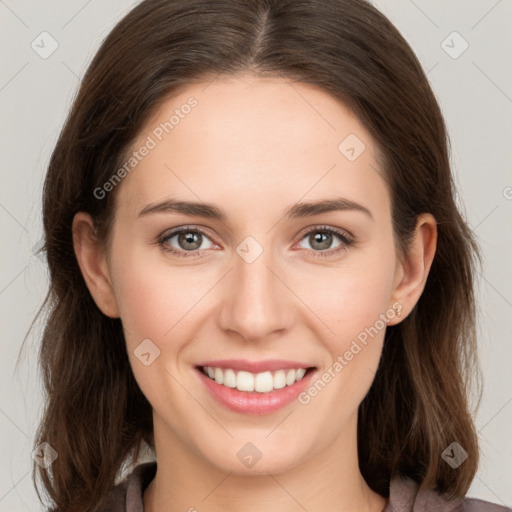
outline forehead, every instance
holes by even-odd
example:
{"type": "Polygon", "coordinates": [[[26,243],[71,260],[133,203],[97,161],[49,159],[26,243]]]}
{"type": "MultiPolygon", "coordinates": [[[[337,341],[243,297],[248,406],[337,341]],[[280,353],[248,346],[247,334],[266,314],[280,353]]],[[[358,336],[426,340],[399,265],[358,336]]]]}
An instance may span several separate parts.
{"type": "MultiPolygon", "coordinates": [[[[129,171],[121,184],[118,202],[134,208],[170,195],[209,202],[214,199],[243,208],[252,206],[261,208],[261,201],[294,202],[307,195],[308,199],[346,193],[356,199],[376,200],[387,192],[381,173],[373,140],[355,115],[339,101],[321,89],[311,85],[282,78],[260,78],[248,73],[184,86],[164,100],[140,132],[131,149],[139,154],[127,167],[129,171]],[[237,206],[236,197],[244,198],[237,206]]],[[[382,208],[388,207],[385,196],[382,208]]]]}

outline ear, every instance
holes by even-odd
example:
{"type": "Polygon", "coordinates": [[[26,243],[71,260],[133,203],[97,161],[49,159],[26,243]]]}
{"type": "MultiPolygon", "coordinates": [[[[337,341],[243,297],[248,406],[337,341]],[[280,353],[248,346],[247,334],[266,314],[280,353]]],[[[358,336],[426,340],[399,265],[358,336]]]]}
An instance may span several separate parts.
{"type": "Polygon", "coordinates": [[[106,315],[112,318],[118,318],[119,314],[107,263],[106,252],[96,239],[94,225],[93,221],[90,215],[84,212],[79,212],[74,217],[72,227],[74,251],[83,276],[90,293],[99,309],[106,315]]]}
{"type": "Polygon", "coordinates": [[[397,264],[394,286],[392,296],[392,308],[401,312],[401,316],[396,316],[388,321],[388,325],[394,325],[400,323],[412,310],[422,294],[436,252],[437,240],[437,223],[432,214],[424,213],[418,216],[413,239],[407,252],[397,264]]]}

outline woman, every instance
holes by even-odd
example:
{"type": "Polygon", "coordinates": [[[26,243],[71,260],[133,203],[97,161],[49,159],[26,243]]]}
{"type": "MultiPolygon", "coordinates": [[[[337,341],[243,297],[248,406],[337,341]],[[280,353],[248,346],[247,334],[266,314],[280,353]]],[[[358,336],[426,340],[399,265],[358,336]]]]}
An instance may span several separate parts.
{"type": "Polygon", "coordinates": [[[271,0],[143,0],[108,35],[86,73],[51,160],[44,189],[44,225],[51,280],[50,310],[40,356],[48,397],[37,443],[48,443],[59,457],[38,473],[56,511],[265,510],[507,510],[500,506],[464,497],[478,466],[478,445],[466,395],[475,357],[473,276],[477,247],[456,207],[443,117],[422,68],[405,40],[383,15],[363,0],[293,1],[271,0]],[[154,449],[157,461],[136,465],[145,444],[154,449]],[[119,484],[127,464],[138,466],[119,484]]]}

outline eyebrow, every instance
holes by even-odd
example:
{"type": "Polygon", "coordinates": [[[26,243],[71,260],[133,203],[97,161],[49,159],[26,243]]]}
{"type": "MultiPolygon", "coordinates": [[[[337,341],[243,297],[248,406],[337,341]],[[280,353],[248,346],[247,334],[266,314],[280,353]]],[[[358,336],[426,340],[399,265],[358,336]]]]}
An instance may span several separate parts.
{"type": "MultiPolygon", "coordinates": [[[[173,198],[170,198],[157,203],[149,203],[139,212],[138,217],[156,213],[179,213],[211,219],[226,222],[227,216],[223,210],[212,204],[201,202],[194,202],[178,200],[173,198]]],[[[289,208],[282,215],[286,219],[302,218],[335,211],[358,211],[363,213],[373,219],[373,217],[369,209],[358,203],[344,198],[335,198],[306,202],[298,203],[289,208]]]]}

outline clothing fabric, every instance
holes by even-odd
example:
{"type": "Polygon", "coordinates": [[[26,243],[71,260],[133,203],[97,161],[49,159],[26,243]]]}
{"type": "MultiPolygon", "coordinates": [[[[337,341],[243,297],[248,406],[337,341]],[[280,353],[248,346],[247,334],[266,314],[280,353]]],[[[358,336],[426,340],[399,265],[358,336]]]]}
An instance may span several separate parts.
{"type": "MultiPolygon", "coordinates": [[[[386,506],[382,512],[512,512],[511,508],[505,507],[482,500],[471,498],[458,499],[449,501],[439,494],[431,490],[418,493],[418,483],[408,478],[392,479],[390,486],[390,496],[386,506]]],[[[126,478],[113,488],[108,498],[108,502],[104,508],[104,512],[143,512],[143,493],[156,474],[157,462],[148,462],[137,465],[126,478]]]]}

